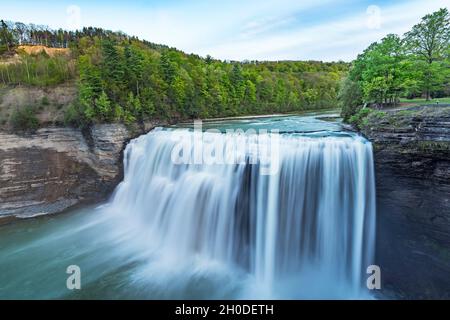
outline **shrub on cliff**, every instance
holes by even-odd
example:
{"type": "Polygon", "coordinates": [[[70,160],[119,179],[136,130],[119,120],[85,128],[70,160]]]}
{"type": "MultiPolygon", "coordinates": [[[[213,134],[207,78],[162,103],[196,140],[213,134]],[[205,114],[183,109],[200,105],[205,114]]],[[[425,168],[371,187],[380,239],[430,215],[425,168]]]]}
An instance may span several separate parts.
{"type": "Polygon", "coordinates": [[[366,124],[364,123],[368,116],[373,110],[369,108],[362,108],[364,109],[360,109],[356,114],[352,115],[349,119],[349,123],[350,123],[359,129],[360,129],[366,124]]]}
{"type": "Polygon", "coordinates": [[[350,123],[360,130],[363,130],[372,124],[377,123],[386,119],[387,113],[383,111],[375,110],[371,108],[365,107],[366,108],[361,108],[358,112],[350,117],[348,122],[350,123]]]}
{"type": "Polygon", "coordinates": [[[80,127],[84,127],[86,123],[85,119],[84,118],[84,111],[80,106],[76,106],[73,102],[66,110],[65,114],[64,115],[64,125],[69,126],[80,127]]]}
{"type": "Polygon", "coordinates": [[[28,131],[36,130],[39,126],[39,121],[35,114],[35,110],[29,106],[24,108],[20,108],[14,111],[11,116],[10,121],[11,126],[16,130],[24,130],[28,131]]]}

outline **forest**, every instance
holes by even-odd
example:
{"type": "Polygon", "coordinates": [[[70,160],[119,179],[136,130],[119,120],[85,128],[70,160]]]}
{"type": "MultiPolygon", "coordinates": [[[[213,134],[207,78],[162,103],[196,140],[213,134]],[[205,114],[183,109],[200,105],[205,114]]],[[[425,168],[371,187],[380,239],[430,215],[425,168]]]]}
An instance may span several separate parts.
{"type": "MultiPolygon", "coordinates": [[[[450,17],[448,9],[444,8],[425,16],[413,28],[402,36],[394,34],[387,35],[381,41],[373,43],[353,62],[348,75],[343,81],[340,91],[339,96],[343,117],[347,120],[360,111],[365,104],[381,108],[398,104],[400,98],[412,98],[423,97],[427,102],[434,98],[450,97],[450,17]]],[[[369,112],[365,110],[361,112],[369,112]]]]}
{"type": "Polygon", "coordinates": [[[13,63],[0,64],[0,84],[9,85],[53,86],[68,81],[76,81],[78,88],[78,98],[67,111],[67,124],[81,125],[97,122],[119,122],[130,123],[156,119],[175,121],[183,119],[219,117],[242,115],[295,112],[336,107],[340,82],[348,71],[349,64],[344,62],[296,61],[220,61],[209,56],[203,57],[193,54],[187,54],[173,48],[148,42],[125,34],[91,27],[76,31],[52,30],[47,27],[2,21],[0,32],[0,51],[5,58],[19,54],[21,58],[13,63]],[[50,55],[43,52],[32,55],[20,51],[22,45],[41,45],[53,48],[66,48],[71,53],[50,55]]]}
{"type": "Polygon", "coordinates": [[[391,34],[372,44],[351,63],[310,61],[220,61],[209,56],[203,57],[156,44],[126,34],[92,27],[87,27],[77,31],[55,30],[43,26],[0,20],[0,84],[7,86],[25,85],[34,86],[52,86],[71,81],[78,86],[78,97],[67,111],[66,122],[72,125],[82,125],[98,122],[117,122],[132,123],[155,119],[174,121],[196,118],[207,118],[259,114],[283,113],[341,107],[344,120],[348,121],[359,112],[368,113],[363,106],[372,106],[378,109],[398,104],[401,99],[423,98],[427,100],[450,96],[450,16],[448,10],[444,8],[426,16],[402,36],[391,34]],[[21,49],[24,45],[57,48],[65,53],[49,55],[45,52],[30,55],[21,49]]]}

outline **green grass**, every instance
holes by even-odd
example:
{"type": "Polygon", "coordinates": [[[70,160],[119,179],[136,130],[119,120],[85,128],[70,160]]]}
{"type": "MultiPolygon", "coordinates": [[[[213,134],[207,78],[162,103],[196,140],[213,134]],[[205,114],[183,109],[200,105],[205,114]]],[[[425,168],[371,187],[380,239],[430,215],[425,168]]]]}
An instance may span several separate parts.
{"type": "Polygon", "coordinates": [[[423,104],[436,104],[438,101],[440,105],[441,104],[450,104],[450,97],[447,97],[443,98],[438,98],[427,101],[423,98],[410,99],[402,98],[400,100],[401,103],[405,103],[418,104],[418,105],[423,104]]]}

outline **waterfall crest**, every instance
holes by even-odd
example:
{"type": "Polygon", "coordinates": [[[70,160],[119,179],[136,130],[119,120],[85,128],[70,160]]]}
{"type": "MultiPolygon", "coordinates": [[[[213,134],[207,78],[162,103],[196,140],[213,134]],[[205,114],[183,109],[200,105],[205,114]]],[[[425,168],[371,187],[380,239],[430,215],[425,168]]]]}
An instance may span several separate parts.
{"type": "MultiPolygon", "coordinates": [[[[270,291],[280,285],[303,286],[305,291],[315,292],[316,296],[335,297],[328,291],[335,290],[356,298],[365,290],[366,268],[373,263],[375,228],[375,194],[374,173],[371,144],[360,136],[352,135],[315,137],[298,134],[283,134],[279,140],[279,169],[276,174],[262,175],[258,163],[248,163],[248,153],[242,162],[234,164],[174,164],[170,156],[176,142],[171,138],[172,130],[155,130],[129,143],[124,154],[124,179],[115,192],[110,205],[135,226],[135,232],[152,235],[152,245],[180,259],[196,255],[245,270],[263,287],[270,291]]],[[[218,132],[214,137],[225,151],[236,141],[218,132]]],[[[193,131],[185,130],[184,135],[195,135],[193,131]]]]}

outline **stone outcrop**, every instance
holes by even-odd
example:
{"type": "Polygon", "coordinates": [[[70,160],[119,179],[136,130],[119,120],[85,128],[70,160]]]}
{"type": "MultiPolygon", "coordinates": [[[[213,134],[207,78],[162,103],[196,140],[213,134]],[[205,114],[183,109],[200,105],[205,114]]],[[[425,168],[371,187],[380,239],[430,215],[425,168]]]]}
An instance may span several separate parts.
{"type": "Polygon", "coordinates": [[[429,106],[400,111],[389,112],[385,114],[375,113],[369,117],[366,126],[361,130],[373,142],[377,184],[377,263],[381,266],[384,292],[394,292],[394,297],[407,298],[450,298],[448,290],[450,286],[450,107],[429,106]]]}
{"type": "MultiPolygon", "coordinates": [[[[84,132],[78,129],[57,127],[43,128],[32,134],[21,135],[4,132],[0,132],[0,220],[9,220],[13,218],[23,218],[60,212],[68,208],[78,205],[101,201],[107,197],[122,178],[122,153],[127,141],[136,136],[142,134],[144,130],[131,131],[121,124],[95,125],[84,132]]],[[[145,129],[149,131],[154,125],[148,124],[145,129]]]]}

